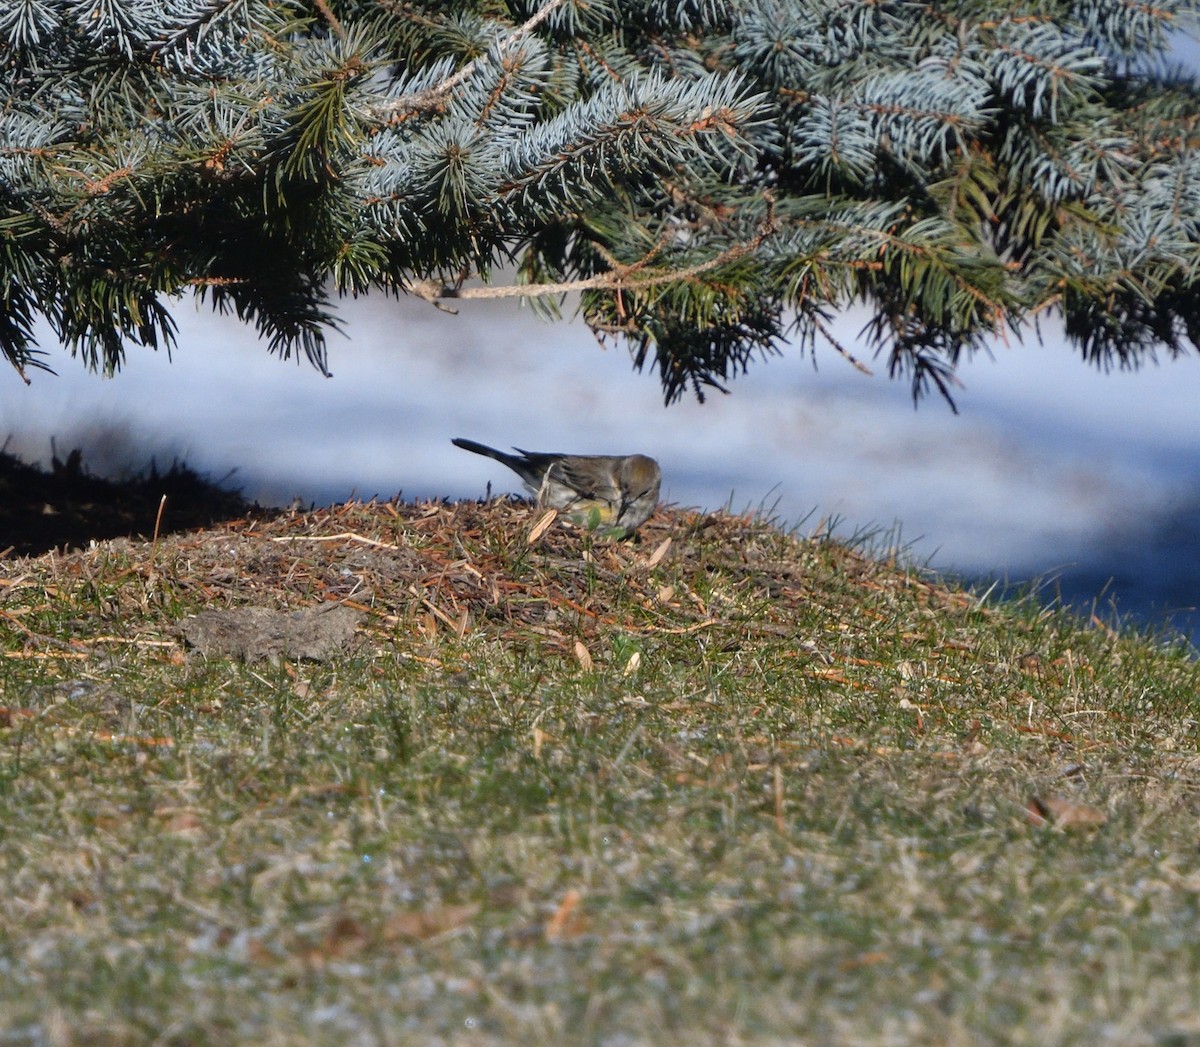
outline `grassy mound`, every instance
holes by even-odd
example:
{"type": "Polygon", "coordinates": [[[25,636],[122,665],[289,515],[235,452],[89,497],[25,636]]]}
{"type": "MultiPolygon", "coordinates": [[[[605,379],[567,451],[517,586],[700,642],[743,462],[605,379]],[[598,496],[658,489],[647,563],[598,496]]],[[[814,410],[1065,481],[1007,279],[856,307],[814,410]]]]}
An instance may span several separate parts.
{"type": "Polygon", "coordinates": [[[662,509],[635,543],[609,543],[557,524],[530,541],[536,519],[523,506],[364,504],[229,523],[216,530],[103,543],[82,552],[1,561],[0,858],[0,1043],[119,1045],[333,1044],[1199,1043],[1197,664],[1182,645],[1113,632],[1028,603],[995,605],[828,540],[791,537],[753,519],[662,509]],[[181,639],[197,612],[250,612],[225,623],[268,622],[275,639],[195,649],[181,639]],[[324,646],[292,647],[286,630],[326,606],[358,613],[358,625],[324,646]]]}

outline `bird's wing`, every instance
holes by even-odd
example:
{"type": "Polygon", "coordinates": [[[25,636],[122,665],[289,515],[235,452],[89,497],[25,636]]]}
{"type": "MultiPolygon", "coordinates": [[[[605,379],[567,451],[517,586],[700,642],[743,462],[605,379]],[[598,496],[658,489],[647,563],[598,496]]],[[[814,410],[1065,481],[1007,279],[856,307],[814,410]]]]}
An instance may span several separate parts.
{"type": "Polygon", "coordinates": [[[551,466],[552,472],[548,474],[560,483],[576,492],[581,500],[607,502],[615,505],[620,499],[620,491],[614,480],[611,469],[596,469],[593,463],[596,460],[580,457],[566,457],[558,460],[551,466]]]}

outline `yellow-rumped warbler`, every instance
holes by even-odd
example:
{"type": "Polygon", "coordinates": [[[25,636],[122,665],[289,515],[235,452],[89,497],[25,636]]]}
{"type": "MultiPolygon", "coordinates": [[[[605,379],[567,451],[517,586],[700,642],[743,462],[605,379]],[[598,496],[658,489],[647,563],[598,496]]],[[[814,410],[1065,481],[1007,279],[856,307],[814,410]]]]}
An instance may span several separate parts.
{"type": "Polygon", "coordinates": [[[658,503],[661,481],[660,467],[654,459],[640,454],[623,456],[575,455],[525,451],[516,447],[517,454],[510,454],[464,438],[456,438],[451,441],[460,448],[501,461],[519,475],[528,491],[535,495],[539,508],[560,510],[583,523],[632,533],[649,518],[658,503]]]}

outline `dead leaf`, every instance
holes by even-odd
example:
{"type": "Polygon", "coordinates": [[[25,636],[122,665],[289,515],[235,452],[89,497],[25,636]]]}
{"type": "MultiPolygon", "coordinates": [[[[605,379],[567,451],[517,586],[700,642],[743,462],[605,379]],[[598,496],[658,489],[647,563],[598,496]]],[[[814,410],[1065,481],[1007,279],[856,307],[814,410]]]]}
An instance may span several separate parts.
{"type": "Polygon", "coordinates": [[[546,940],[555,940],[578,937],[586,928],[586,921],[579,908],[583,895],[577,890],[572,888],[564,896],[553,915],[547,923],[545,930],[546,940]]]}
{"type": "Polygon", "coordinates": [[[647,560],[645,566],[651,569],[659,564],[664,559],[672,544],[672,539],[668,537],[659,544],[651,555],[647,560]]]}
{"type": "Polygon", "coordinates": [[[200,812],[194,808],[186,807],[159,807],[153,813],[160,819],[163,831],[173,834],[192,837],[200,835],[203,829],[204,825],[200,812]]]}
{"type": "Polygon", "coordinates": [[[477,916],[481,907],[477,902],[472,904],[448,905],[425,910],[400,912],[389,918],[383,929],[383,938],[388,941],[416,941],[429,939],[466,925],[477,916]]]}
{"type": "Polygon", "coordinates": [[[594,670],[594,662],[585,644],[580,640],[576,640],[574,644],[574,654],[582,669],[586,672],[590,672],[594,670]]]}
{"type": "Polygon", "coordinates": [[[7,728],[12,726],[13,722],[19,719],[33,718],[37,715],[35,711],[31,709],[18,707],[0,707],[0,728],[7,728]]]}
{"type": "Polygon", "coordinates": [[[1106,824],[1107,816],[1103,811],[1091,806],[1073,803],[1054,796],[1040,797],[1034,796],[1028,801],[1027,810],[1030,821],[1037,826],[1051,825],[1062,830],[1093,829],[1106,824]]]}
{"type": "Polygon", "coordinates": [[[557,509],[549,509],[538,521],[531,530],[527,538],[527,544],[531,545],[537,542],[550,528],[557,518],[558,514],[557,509]]]}
{"type": "Polygon", "coordinates": [[[343,959],[356,954],[369,944],[369,934],[354,917],[346,913],[341,913],[335,917],[326,930],[324,935],[319,952],[323,961],[334,959],[343,959]]]}

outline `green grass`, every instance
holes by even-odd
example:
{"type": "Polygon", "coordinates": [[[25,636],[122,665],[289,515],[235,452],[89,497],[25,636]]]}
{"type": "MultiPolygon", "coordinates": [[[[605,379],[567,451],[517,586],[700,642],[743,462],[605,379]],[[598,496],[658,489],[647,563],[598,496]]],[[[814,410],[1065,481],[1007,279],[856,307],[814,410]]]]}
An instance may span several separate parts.
{"type": "Polygon", "coordinates": [[[529,514],[507,506],[351,507],[144,543],[114,542],[83,553],[4,562],[0,601],[0,1045],[432,1044],[1200,1044],[1198,665],[1183,643],[1096,628],[1030,601],[993,605],[825,540],[794,539],[751,519],[660,512],[636,545],[558,529],[528,546],[529,514]],[[328,663],[244,664],[185,651],[176,623],[198,609],[246,605],[298,607],[341,598],[371,609],[354,648],[328,663]],[[1061,823],[1034,824],[1034,798],[1072,804],[1061,823]]]}

